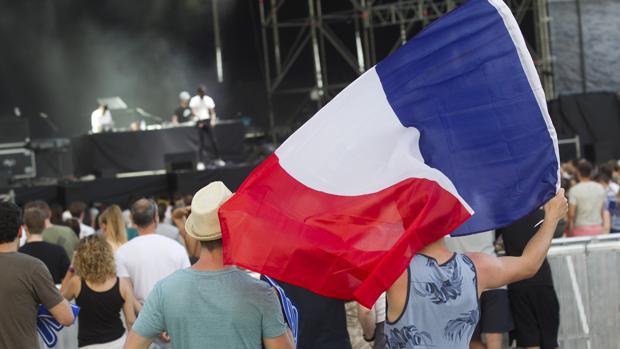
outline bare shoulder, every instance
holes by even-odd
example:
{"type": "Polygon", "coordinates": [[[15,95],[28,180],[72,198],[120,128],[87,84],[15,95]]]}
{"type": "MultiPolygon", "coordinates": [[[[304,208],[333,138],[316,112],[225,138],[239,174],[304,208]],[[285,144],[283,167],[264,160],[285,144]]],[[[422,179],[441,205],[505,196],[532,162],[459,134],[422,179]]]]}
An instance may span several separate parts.
{"type": "Polygon", "coordinates": [[[69,283],[69,288],[71,293],[76,297],[80,294],[81,290],[81,279],[79,276],[75,275],[71,278],[71,279],[69,283]]]}
{"type": "Polygon", "coordinates": [[[477,286],[479,295],[484,289],[487,288],[489,276],[496,272],[497,257],[489,255],[484,253],[476,252],[469,253],[464,253],[473,263],[476,270],[477,286]]]}
{"type": "Polygon", "coordinates": [[[478,252],[469,252],[463,254],[466,256],[473,262],[475,267],[478,274],[487,272],[492,266],[494,262],[497,258],[484,253],[478,252]]]}

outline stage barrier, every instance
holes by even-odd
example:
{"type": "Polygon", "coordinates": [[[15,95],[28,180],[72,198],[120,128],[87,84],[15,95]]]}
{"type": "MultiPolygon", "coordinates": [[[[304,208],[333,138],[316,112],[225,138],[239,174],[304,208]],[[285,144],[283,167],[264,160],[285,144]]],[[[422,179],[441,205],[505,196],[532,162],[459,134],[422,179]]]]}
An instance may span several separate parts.
{"type": "Polygon", "coordinates": [[[552,269],[555,289],[560,303],[560,317],[559,346],[564,349],[617,348],[620,341],[620,233],[596,237],[563,238],[554,240],[549,253],[548,259],[552,269]]]}

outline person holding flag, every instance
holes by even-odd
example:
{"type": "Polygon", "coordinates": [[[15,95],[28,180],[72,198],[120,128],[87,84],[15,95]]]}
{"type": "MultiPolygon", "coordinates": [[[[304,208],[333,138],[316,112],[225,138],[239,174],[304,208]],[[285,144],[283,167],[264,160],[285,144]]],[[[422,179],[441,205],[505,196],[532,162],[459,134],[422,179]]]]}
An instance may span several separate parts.
{"type": "Polygon", "coordinates": [[[564,190],[560,189],[556,196],[544,205],[545,218],[538,231],[527,245],[521,256],[496,257],[483,253],[460,253],[452,252],[447,248],[443,238],[427,246],[414,256],[408,268],[387,292],[386,346],[390,348],[414,348],[418,346],[429,346],[443,348],[468,348],[470,340],[480,315],[478,299],[484,290],[500,287],[532,277],[540,268],[546,256],[558,222],[567,213],[568,205],[564,190]]]}
{"type": "Polygon", "coordinates": [[[545,95],[531,57],[517,23],[506,4],[500,0],[470,0],[433,23],[394,53],[363,74],[334,98],[292,135],[269,157],[251,173],[235,195],[219,209],[224,246],[224,261],[310,290],[321,295],[346,300],[355,299],[367,308],[407,270],[417,252],[447,235],[461,236],[504,227],[538,209],[557,194],[560,182],[557,136],[547,110],[545,95]]]}

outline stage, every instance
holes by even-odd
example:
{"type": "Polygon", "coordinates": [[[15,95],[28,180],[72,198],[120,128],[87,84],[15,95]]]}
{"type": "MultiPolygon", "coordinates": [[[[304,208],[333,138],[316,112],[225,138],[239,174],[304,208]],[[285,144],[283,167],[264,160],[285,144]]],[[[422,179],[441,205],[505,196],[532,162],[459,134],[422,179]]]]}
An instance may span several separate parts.
{"type": "Polygon", "coordinates": [[[222,181],[234,192],[258,163],[252,164],[229,165],[217,168],[208,168],[201,171],[181,172],[110,178],[99,178],[83,181],[63,182],[53,185],[24,185],[13,187],[0,188],[0,193],[4,194],[13,190],[16,202],[21,205],[31,200],[43,200],[49,203],[58,203],[65,206],[74,201],[83,201],[89,203],[99,203],[118,204],[122,206],[128,206],[131,196],[150,196],[155,197],[164,196],[168,197],[175,193],[192,194],[212,181],[222,181]]]}

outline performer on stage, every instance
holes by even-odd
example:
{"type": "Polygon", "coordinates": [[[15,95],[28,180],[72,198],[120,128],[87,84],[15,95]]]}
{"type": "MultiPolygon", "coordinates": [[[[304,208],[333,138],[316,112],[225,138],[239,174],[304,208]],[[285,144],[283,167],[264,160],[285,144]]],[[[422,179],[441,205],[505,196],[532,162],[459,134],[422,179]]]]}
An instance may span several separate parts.
{"type": "Polygon", "coordinates": [[[172,123],[175,124],[187,122],[192,120],[194,116],[192,109],[189,106],[191,95],[186,91],[182,91],[179,95],[180,103],[179,101],[179,106],[174,112],[172,116],[172,123]]]}
{"type": "Polygon", "coordinates": [[[91,117],[91,124],[92,128],[91,129],[92,133],[100,133],[105,131],[109,131],[113,128],[114,124],[111,114],[106,104],[101,104],[97,109],[92,112],[91,117]]]}
{"type": "Polygon", "coordinates": [[[213,99],[206,95],[206,87],[202,85],[197,88],[197,95],[191,98],[189,105],[193,113],[198,118],[197,126],[203,130],[201,134],[201,142],[200,157],[202,162],[204,162],[205,145],[205,141],[204,137],[207,136],[211,145],[213,154],[215,156],[214,163],[220,166],[222,166],[226,163],[221,159],[215,138],[215,135],[212,129],[216,124],[217,122],[215,110],[215,103],[213,99]]]}
{"type": "Polygon", "coordinates": [[[206,95],[206,88],[203,84],[197,88],[197,95],[191,98],[189,105],[192,110],[194,115],[200,120],[210,120],[212,125],[216,123],[215,102],[210,96],[206,95]]]}

